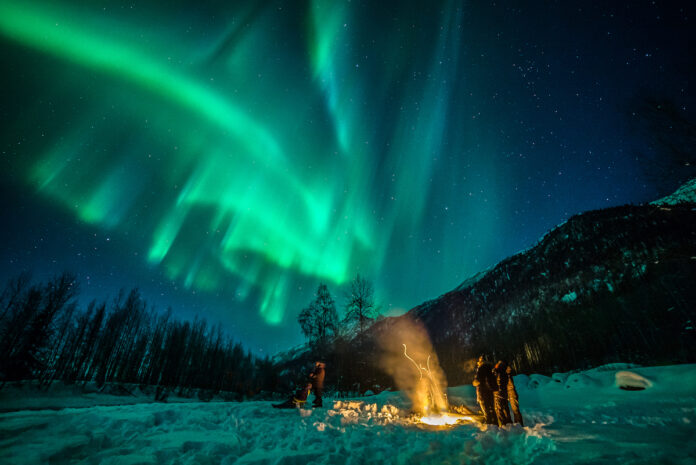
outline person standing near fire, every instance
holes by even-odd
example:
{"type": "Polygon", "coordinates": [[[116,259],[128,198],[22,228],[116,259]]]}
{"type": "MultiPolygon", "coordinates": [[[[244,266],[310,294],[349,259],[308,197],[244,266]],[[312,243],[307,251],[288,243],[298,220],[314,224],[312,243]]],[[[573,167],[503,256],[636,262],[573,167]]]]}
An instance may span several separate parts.
{"type": "Polygon", "coordinates": [[[309,378],[313,388],[315,395],[313,403],[313,407],[323,407],[323,401],[322,399],[324,383],[325,373],[325,364],[320,361],[316,361],[313,371],[309,374],[309,378]]]}
{"type": "Polygon", "coordinates": [[[506,373],[508,376],[508,382],[507,389],[508,397],[513,416],[514,423],[519,423],[520,426],[524,426],[522,417],[519,406],[519,401],[518,394],[516,390],[513,378],[514,374],[512,368],[508,365],[506,369],[506,373]]]}
{"type": "Polygon", "coordinates": [[[483,355],[478,358],[477,367],[472,385],[476,387],[477,401],[484,416],[485,423],[491,425],[497,425],[498,422],[494,408],[494,393],[497,389],[497,385],[496,380],[492,372],[492,368],[490,364],[486,362],[483,355]]]}
{"type": "Polygon", "coordinates": [[[506,370],[508,365],[503,361],[499,359],[493,370],[497,383],[497,389],[494,396],[495,406],[495,412],[497,416],[499,426],[503,426],[512,423],[508,404],[508,396],[509,376],[506,370]]]}

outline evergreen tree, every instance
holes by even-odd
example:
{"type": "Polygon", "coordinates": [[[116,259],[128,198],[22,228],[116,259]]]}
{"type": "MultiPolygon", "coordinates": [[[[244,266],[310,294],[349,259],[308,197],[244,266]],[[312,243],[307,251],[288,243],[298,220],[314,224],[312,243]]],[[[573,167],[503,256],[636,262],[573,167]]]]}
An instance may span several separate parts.
{"type": "Polygon", "coordinates": [[[318,287],[315,300],[311,302],[309,306],[302,310],[298,318],[303,334],[307,337],[312,346],[323,348],[337,332],[338,328],[338,315],[336,309],[334,300],[325,284],[321,283],[318,287]]]}
{"type": "MultiPolygon", "coordinates": [[[[109,383],[134,383],[156,385],[155,400],[164,401],[171,390],[191,394],[197,391],[200,399],[209,400],[214,392],[235,390],[237,399],[258,394],[263,389],[274,389],[278,383],[273,362],[269,359],[261,361],[224,334],[220,325],[210,329],[205,319],[195,319],[192,323],[173,320],[171,309],[161,315],[149,307],[136,288],[129,293],[121,292],[110,307],[103,303],[92,302],[82,311],[75,301],[77,290],[74,275],[64,274],[45,284],[32,284],[26,274],[11,280],[0,294],[0,390],[7,380],[36,379],[47,385],[57,378],[70,383],[96,381],[99,386],[109,383]]],[[[324,327],[327,335],[334,326],[320,322],[322,314],[317,313],[317,328],[324,327]]],[[[315,308],[333,307],[332,298],[330,306],[321,298],[315,308]]],[[[119,386],[123,392],[130,392],[128,386],[119,386]]],[[[331,312],[323,311],[324,321],[331,312]]]]}
{"type": "Polygon", "coordinates": [[[27,292],[9,324],[3,329],[2,360],[0,371],[10,379],[20,379],[35,376],[44,371],[50,355],[48,346],[51,341],[55,331],[54,319],[70,306],[70,301],[75,297],[77,290],[74,274],[65,273],[53,279],[45,286],[32,286],[27,292]]]}

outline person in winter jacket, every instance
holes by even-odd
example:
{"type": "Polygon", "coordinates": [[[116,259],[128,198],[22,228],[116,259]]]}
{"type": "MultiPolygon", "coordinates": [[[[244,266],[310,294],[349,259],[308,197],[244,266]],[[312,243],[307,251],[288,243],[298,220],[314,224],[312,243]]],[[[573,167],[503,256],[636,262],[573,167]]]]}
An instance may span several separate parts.
{"type": "Polygon", "coordinates": [[[325,365],[323,362],[317,361],[312,371],[309,375],[310,382],[314,391],[315,395],[313,403],[313,407],[323,407],[323,401],[322,399],[324,383],[325,373],[325,365]]]}
{"type": "Polygon", "coordinates": [[[508,398],[514,419],[514,423],[518,423],[522,426],[524,426],[522,416],[519,407],[519,400],[517,392],[515,386],[513,378],[514,373],[511,367],[507,365],[506,372],[508,376],[508,381],[507,388],[508,398]]]}
{"type": "Polygon", "coordinates": [[[285,409],[286,408],[300,408],[304,406],[306,402],[311,389],[311,383],[307,383],[304,385],[300,386],[296,392],[289,399],[284,402],[280,404],[273,404],[272,406],[275,408],[285,409]]]}
{"type": "Polygon", "coordinates": [[[494,396],[495,410],[497,417],[499,426],[503,426],[512,422],[510,416],[508,404],[508,393],[509,377],[507,371],[507,365],[503,360],[498,361],[493,370],[497,383],[497,389],[494,396]]]}
{"type": "Polygon", "coordinates": [[[485,423],[491,425],[497,425],[498,423],[494,407],[494,392],[497,388],[496,380],[492,372],[492,368],[490,364],[486,362],[482,354],[478,360],[474,379],[472,384],[476,387],[477,401],[485,418],[485,423]]]}

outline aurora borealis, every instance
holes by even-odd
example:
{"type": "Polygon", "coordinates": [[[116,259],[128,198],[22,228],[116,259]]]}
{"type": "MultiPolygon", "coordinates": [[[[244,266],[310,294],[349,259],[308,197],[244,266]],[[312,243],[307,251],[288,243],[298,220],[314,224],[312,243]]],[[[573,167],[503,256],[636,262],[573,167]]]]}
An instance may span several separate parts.
{"type": "Polygon", "coordinates": [[[138,286],[159,308],[168,306],[188,317],[198,314],[219,322],[253,348],[274,351],[301,341],[296,315],[310,299],[319,282],[326,282],[340,303],[345,286],[358,272],[373,281],[384,313],[408,309],[455,287],[465,278],[530,245],[554,225],[583,210],[654,199],[659,193],[648,184],[635,154],[643,143],[627,121],[629,102],[644,88],[673,99],[691,112],[687,53],[675,52],[692,37],[687,11],[676,5],[564,2],[486,3],[444,2],[208,2],[0,1],[0,41],[3,50],[2,143],[3,217],[2,278],[26,269],[41,273],[76,270],[91,295],[104,297],[122,286],[138,286]]]}

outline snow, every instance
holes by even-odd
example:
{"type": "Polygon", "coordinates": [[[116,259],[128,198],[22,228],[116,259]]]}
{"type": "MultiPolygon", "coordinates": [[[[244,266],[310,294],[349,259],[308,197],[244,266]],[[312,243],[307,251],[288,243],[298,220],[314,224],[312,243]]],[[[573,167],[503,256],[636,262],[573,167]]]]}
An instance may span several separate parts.
{"type": "MultiPolygon", "coordinates": [[[[96,387],[94,382],[83,384],[66,385],[59,381],[52,383],[49,390],[44,387],[39,388],[36,382],[26,382],[9,384],[0,390],[0,412],[24,410],[57,410],[63,408],[81,408],[99,406],[152,403],[154,398],[154,389],[150,389],[145,392],[135,385],[106,385],[101,390],[96,387]]],[[[167,397],[167,402],[171,403],[192,402],[191,398],[177,396],[170,393],[167,397]]]]}
{"type": "Polygon", "coordinates": [[[655,201],[651,202],[651,205],[676,205],[686,203],[696,203],[696,178],[693,178],[678,188],[675,192],[670,195],[655,201]]]}
{"type": "Polygon", "coordinates": [[[453,290],[458,291],[465,290],[475,285],[479,281],[487,274],[494,269],[494,266],[491,266],[481,271],[477,272],[465,280],[458,286],[453,290]]]}
{"type": "Polygon", "coordinates": [[[311,349],[307,343],[303,343],[298,345],[297,345],[288,350],[281,352],[276,353],[272,358],[273,363],[278,364],[286,362],[291,360],[296,359],[307,352],[311,349]]]}
{"type": "Polygon", "coordinates": [[[616,386],[623,389],[634,390],[641,390],[649,388],[653,386],[652,381],[638,374],[628,371],[621,371],[616,373],[615,380],[616,378],[616,386]]]}
{"type": "MultiPolygon", "coordinates": [[[[82,463],[87,464],[351,464],[376,463],[405,464],[567,464],[572,463],[635,464],[667,463],[681,465],[696,464],[696,365],[686,365],[642,368],[626,364],[614,364],[582,372],[514,377],[526,426],[487,427],[471,421],[440,427],[421,424],[399,393],[386,391],[369,397],[341,400],[325,399],[326,409],[271,409],[270,402],[144,403],[129,405],[107,405],[56,410],[19,410],[0,414],[0,464],[82,463]],[[643,390],[624,390],[622,386],[644,386],[643,390]]],[[[475,391],[470,385],[448,389],[449,403],[475,408],[475,391]]],[[[1,397],[0,408],[11,408],[11,398],[1,397]]]]}

